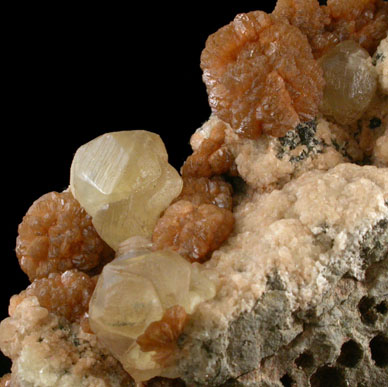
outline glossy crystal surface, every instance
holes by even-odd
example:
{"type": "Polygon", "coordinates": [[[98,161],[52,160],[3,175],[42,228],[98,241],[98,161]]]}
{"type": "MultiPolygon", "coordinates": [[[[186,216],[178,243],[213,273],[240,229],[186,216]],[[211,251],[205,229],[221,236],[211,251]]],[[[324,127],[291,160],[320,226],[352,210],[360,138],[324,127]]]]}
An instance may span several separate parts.
{"type": "Polygon", "coordinates": [[[160,320],[167,309],[176,305],[182,306],[189,315],[199,303],[214,297],[216,292],[216,285],[199,265],[191,264],[177,253],[170,251],[157,251],[134,257],[130,251],[127,258],[124,254],[105,266],[103,271],[99,278],[96,288],[91,300],[89,310],[91,327],[98,337],[121,362],[126,370],[137,380],[145,380],[161,373],[161,366],[152,359],[153,352],[142,352],[135,340],[147,329],[152,322],[160,320]]]}
{"type": "Polygon", "coordinates": [[[182,188],[182,180],[177,171],[169,164],[166,149],[160,137],[156,133],[140,130],[107,133],[80,147],[75,154],[71,169],[70,185],[72,193],[82,206],[93,219],[93,224],[102,239],[116,250],[119,244],[126,239],[134,235],[150,236],[154,226],[161,213],[180,192],[182,188]]]}
{"type": "Polygon", "coordinates": [[[361,117],[368,107],[376,91],[377,83],[377,75],[375,69],[372,64],[370,55],[354,41],[348,40],[339,44],[329,51],[320,61],[324,74],[326,84],[324,90],[323,102],[321,110],[327,116],[334,119],[340,124],[351,124],[361,117]]]}

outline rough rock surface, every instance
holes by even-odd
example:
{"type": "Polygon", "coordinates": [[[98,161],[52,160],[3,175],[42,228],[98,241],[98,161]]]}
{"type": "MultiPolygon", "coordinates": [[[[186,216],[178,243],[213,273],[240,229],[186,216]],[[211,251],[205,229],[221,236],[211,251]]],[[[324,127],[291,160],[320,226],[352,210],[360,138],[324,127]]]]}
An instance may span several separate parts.
{"type": "Polygon", "coordinates": [[[179,364],[180,372],[187,385],[208,385],[277,386],[292,385],[293,381],[299,386],[321,386],[324,380],[332,380],[335,386],[354,385],[365,380],[365,385],[388,384],[387,332],[388,328],[388,169],[367,166],[361,167],[352,164],[341,164],[327,172],[309,172],[285,185],[282,190],[260,195],[240,204],[235,210],[236,222],[235,233],[206,265],[221,274],[218,297],[200,306],[180,342],[182,354],[189,353],[190,357],[182,357],[179,364]]]}

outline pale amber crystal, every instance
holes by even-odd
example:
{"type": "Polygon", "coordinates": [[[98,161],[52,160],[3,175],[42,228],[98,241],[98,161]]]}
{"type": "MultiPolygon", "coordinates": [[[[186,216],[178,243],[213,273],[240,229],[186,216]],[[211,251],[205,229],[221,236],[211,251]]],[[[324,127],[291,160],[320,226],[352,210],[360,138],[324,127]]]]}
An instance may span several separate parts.
{"type": "Polygon", "coordinates": [[[376,91],[377,83],[377,74],[375,69],[372,64],[371,58],[367,51],[353,40],[347,40],[337,45],[321,58],[320,63],[324,72],[325,85],[322,105],[321,110],[325,115],[336,120],[340,124],[350,124],[358,120],[367,109],[376,91]]]}
{"type": "Polygon", "coordinates": [[[136,340],[152,322],[160,320],[166,310],[173,306],[178,305],[182,306],[188,314],[192,314],[199,303],[214,297],[216,293],[216,286],[214,277],[198,264],[192,264],[178,254],[172,251],[164,251],[148,252],[142,247],[138,250],[142,255],[133,257],[134,250],[130,250],[105,266],[100,276],[89,306],[90,324],[91,328],[101,340],[121,362],[130,375],[138,381],[147,380],[152,377],[157,376],[175,377],[173,369],[163,369],[153,358],[154,353],[141,351],[136,340]]]}
{"type": "Polygon", "coordinates": [[[93,219],[93,225],[103,240],[116,250],[121,242],[134,235],[150,236],[159,216],[179,194],[182,188],[182,180],[178,173],[168,162],[168,156],[164,145],[159,135],[146,131],[136,130],[107,133],[95,139],[80,147],[75,154],[71,168],[70,187],[74,196],[93,219]]]}

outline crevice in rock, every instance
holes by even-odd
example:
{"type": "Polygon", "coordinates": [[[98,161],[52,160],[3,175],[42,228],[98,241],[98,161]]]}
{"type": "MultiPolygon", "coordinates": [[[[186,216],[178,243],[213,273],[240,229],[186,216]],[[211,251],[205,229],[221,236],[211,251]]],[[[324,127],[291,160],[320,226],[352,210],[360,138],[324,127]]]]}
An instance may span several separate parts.
{"type": "Polygon", "coordinates": [[[290,387],[295,386],[295,381],[287,373],[281,377],[280,381],[282,384],[282,385],[286,387],[290,387]]]}
{"type": "Polygon", "coordinates": [[[359,312],[360,312],[361,319],[364,324],[369,324],[371,325],[375,323],[378,317],[375,310],[374,305],[375,307],[375,298],[373,297],[363,296],[365,297],[362,297],[358,305],[359,312]]]}
{"type": "Polygon", "coordinates": [[[361,360],[363,356],[363,352],[362,348],[358,343],[353,340],[349,340],[342,345],[340,355],[337,360],[338,363],[346,367],[351,368],[356,367],[357,365],[361,360]]]}
{"type": "Polygon", "coordinates": [[[171,379],[159,377],[155,377],[146,383],[146,387],[184,387],[187,385],[180,379],[171,379]]]}
{"type": "Polygon", "coordinates": [[[380,334],[376,336],[370,341],[369,347],[370,345],[371,356],[377,367],[384,367],[388,365],[388,339],[385,335],[380,334]]]}
{"type": "Polygon", "coordinates": [[[295,358],[295,363],[297,367],[305,369],[312,368],[314,365],[314,358],[311,352],[305,352],[301,354],[300,355],[296,360],[295,358]]]}
{"type": "Polygon", "coordinates": [[[338,368],[325,365],[325,366],[318,368],[316,372],[311,376],[310,381],[311,387],[324,387],[328,386],[337,387],[347,387],[348,385],[342,370],[338,368]]]}
{"type": "Polygon", "coordinates": [[[237,380],[235,379],[229,379],[229,380],[225,382],[225,383],[220,386],[222,387],[239,387],[243,385],[237,380]]]}
{"type": "Polygon", "coordinates": [[[388,310],[388,303],[387,301],[383,301],[377,305],[376,306],[375,308],[377,312],[383,315],[387,314],[388,310]]]}

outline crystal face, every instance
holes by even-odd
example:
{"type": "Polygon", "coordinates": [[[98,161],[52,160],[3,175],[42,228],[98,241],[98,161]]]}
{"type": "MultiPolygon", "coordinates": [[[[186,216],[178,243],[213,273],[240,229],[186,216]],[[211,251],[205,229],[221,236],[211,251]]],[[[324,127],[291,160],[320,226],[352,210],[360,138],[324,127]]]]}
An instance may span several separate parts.
{"type": "Polygon", "coordinates": [[[146,380],[154,376],[166,373],[166,376],[174,376],[171,370],[161,370],[161,366],[151,358],[154,353],[141,351],[136,340],[152,322],[160,320],[167,309],[176,305],[182,306],[188,314],[192,313],[200,302],[213,298],[216,293],[216,285],[204,269],[197,264],[191,264],[177,253],[169,251],[148,252],[135,258],[130,250],[128,257],[124,254],[105,266],[99,278],[89,306],[90,326],[98,337],[121,362],[125,368],[135,380],[146,380]]]}
{"type": "Polygon", "coordinates": [[[377,75],[367,51],[362,48],[354,41],[349,40],[338,44],[319,60],[324,72],[324,78],[326,82],[321,110],[326,116],[333,118],[340,124],[351,124],[361,117],[368,107],[376,91],[377,83],[377,75]]]}
{"type": "Polygon", "coordinates": [[[107,133],[80,147],[75,154],[71,168],[70,187],[74,196],[93,219],[93,225],[103,240],[116,250],[119,244],[126,239],[134,235],[150,236],[155,224],[161,213],[182,190],[182,180],[177,171],[169,164],[166,149],[160,137],[156,134],[147,131],[137,130],[107,133]]]}

